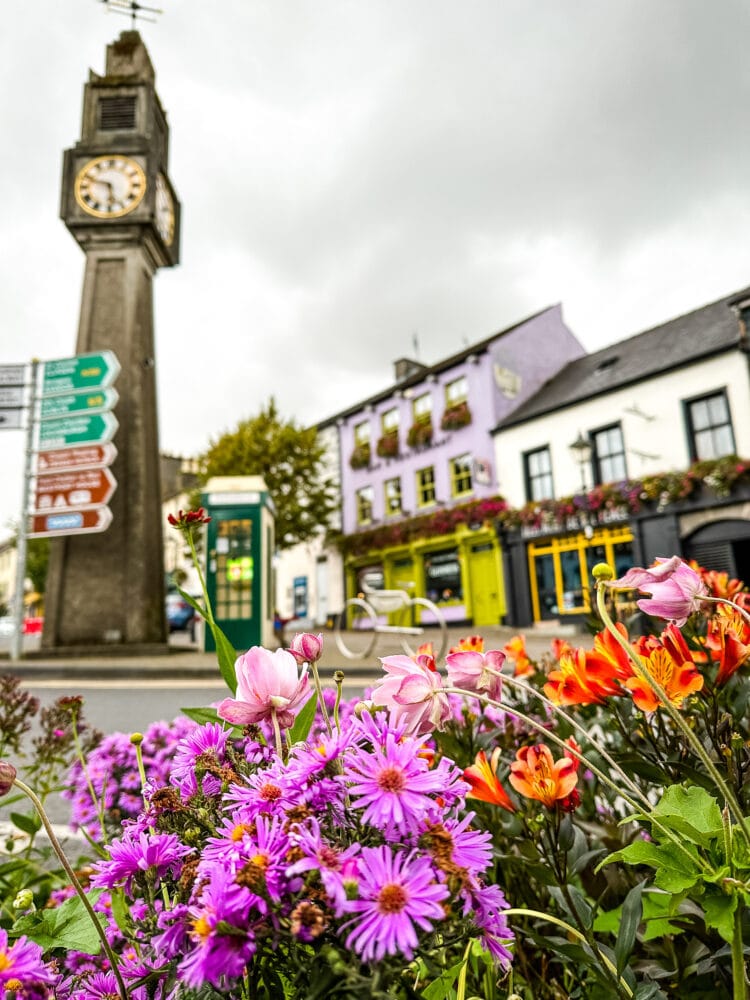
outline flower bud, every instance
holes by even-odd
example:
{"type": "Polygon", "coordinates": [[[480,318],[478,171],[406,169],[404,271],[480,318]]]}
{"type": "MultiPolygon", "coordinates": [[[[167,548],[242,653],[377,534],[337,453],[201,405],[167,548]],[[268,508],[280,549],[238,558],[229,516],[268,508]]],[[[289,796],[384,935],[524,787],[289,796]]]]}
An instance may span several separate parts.
{"type": "Polygon", "coordinates": [[[0,761],[0,797],[5,795],[12,789],[17,774],[16,769],[9,763],[5,761],[0,761]]]}
{"type": "Polygon", "coordinates": [[[19,891],[15,897],[12,905],[15,910],[20,910],[24,911],[28,910],[33,906],[34,900],[33,892],[27,888],[19,891]]]}
{"type": "Polygon", "coordinates": [[[322,634],[314,635],[310,633],[299,633],[294,636],[290,647],[290,651],[299,664],[306,663],[314,663],[318,661],[322,654],[322,647],[323,639],[322,634]]]}

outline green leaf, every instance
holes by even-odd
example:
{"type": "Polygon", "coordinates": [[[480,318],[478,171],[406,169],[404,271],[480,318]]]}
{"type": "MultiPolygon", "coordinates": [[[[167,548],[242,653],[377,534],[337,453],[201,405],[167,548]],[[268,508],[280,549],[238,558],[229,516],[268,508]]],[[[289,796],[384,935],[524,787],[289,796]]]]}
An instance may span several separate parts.
{"type": "Polygon", "coordinates": [[[236,692],[237,682],[234,665],[237,658],[237,653],[232,644],[217,624],[209,622],[216,646],[219,669],[222,676],[233,696],[236,692]]]}
{"type": "Polygon", "coordinates": [[[117,887],[110,890],[111,892],[112,915],[119,929],[127,936],[132,929],[132,922],[129,908],[123,889],[117,887]]]}
{"type": "MultiPolygon", "coordinates": [[[[723,830],[721,811],[715,799],[704,788],[673,785],[667,788],[664,794],[653,810],[653,814],[664,820],[669,827],[700,846],[708,848],[712,841],[722,836],[723,830]]],[[[654,830],[656,836],[659,830],[654,830]]]]}
{"type": "Polygon", "coordinates": [[[464,963],[461,961],[456,965],[449,969],[442,972],[439,978],[435,980],[427,987],[423,990],[421,995],[427,1000],[448,1000],[454,992],[453,987],[464,963]]]}
{"type": "Polygon", "coordinates": [[[730,895],[707,895],[702,902],[705,914],[706,925],[716,929],[724,940],[731,944],[733,937],[734,914],[738,903],[738,896],[734,893],[730,895]]]}
{"type": "Polygon", "coordinates": [[[206,619],[206,609],[198,603],[198,601],[192,596],[186,592],[175,583],[175,586],[182,599],[188,603],[202,618],[206,619]]]}
{"type": "Polygon", "coordinates": [[[647,865],[655,870],[655,885],[669,892],[680,892],[692,887],[699,881],[700,871],[695,863],[691,863],[685,853],[670,846],[661,846],[652,842],[636,841],[610,855],[598,866],[598,870],[605,865],[618,861],[633,865],[647,865]]]}
{"type": "MultiPolygon", "coordinates": [[[[44,950],[61,949],[80,951],[89,955],[97,955],[101,948],[101,941],[89,915],[79,897],[75,895],[56,908],[40,910],[22,917],[14,924],[13,933],[19,935],[24,934],[41,946],[44,950]]],[[[93,905],[102,893],[102,888],[87,893],[88,900],[93,905]]],[[[100,913],[99,918],[105,927],[106,922],[100,913]]]]}
{"type": "Polygon", "coordinates": [[[306,739],[314,722],[317,708],[317,698],[314,692],[298,714],[288,734],[289,744],[293,745],[306,739]]]}
{"type": "Polygon", "coordinates": [[[41,828],[42,824],[38,816],[35,812],[28,815],[11,812],[10,817],[11,822],[21,831],[31,837],[34,837],[41,828]]]}
{"type": "Polygon", "coordinates": [[[634,945],[637,931],[643,915],[642,895],[645,884],[645,880],[632,888],[626,897],[622,907],[620,926],[615,945],[616,964],[618,975],[622,974],[634,945]]]}

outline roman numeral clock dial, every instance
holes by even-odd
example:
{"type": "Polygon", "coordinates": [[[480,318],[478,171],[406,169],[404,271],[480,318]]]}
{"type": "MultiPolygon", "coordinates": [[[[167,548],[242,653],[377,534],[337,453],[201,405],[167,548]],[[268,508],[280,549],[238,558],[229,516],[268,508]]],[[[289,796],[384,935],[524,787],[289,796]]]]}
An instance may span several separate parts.
{"type": "Polygon", "coordinates": [[[137,162],[125,156],[114,155],[97,157],[84,165],[79,171],[75,180],[74,193],[77,204],[87,213],[97,218],[108,219],[121,217],[133,211],[141,202],[146,192],[146,177],[143,169],[137,162]]]}

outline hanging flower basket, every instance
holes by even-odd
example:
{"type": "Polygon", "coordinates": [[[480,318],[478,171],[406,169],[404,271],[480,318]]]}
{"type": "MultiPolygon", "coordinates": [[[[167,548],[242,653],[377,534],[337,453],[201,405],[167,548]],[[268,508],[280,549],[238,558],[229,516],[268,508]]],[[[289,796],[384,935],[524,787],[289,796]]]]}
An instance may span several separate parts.
{"type": "Polygon", "coordinates": [[[371,451],[370,444],[367,443],[356,446],[350,457],[350,465],[352,469],[368,468],[371,458],[371,451]]]}
{"type": "Polygon", "coordinates": [[[431,443],[433,435],[433,427],[431,422],[419,422],[412,425],[407,436],[407,443],[410,448],[416,448],[425,446],[431,443]]]}
{"type": "Polygon", "coordinates": [[[472,419],[471,412],[466,402],[462,402],[450,407],[444,411],[441,421],[441,430],[457,430],[471,423],[472,419]]]}
{"type": "Polygon", "coordinates": [[[376,448],[377,455],[382,458],[391,458],[396,457],[399,453],[399,438],[397,432],[392,432],[381,436],[377,443],[376,448]]]}

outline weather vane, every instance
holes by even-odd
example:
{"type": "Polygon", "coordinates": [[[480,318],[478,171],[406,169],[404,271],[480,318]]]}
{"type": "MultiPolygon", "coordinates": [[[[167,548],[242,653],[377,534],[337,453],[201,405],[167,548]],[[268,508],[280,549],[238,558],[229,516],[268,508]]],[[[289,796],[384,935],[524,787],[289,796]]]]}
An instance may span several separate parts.
{"type": "Polygon", "coordinates": [[[150,14],[160,14],[164,12],[160,9],[146,6],[137,2],[137,0],[99,0],[99,2],[104,3],[108,11],[122,14],[131,17],[132,28],[135,28],[137,20],[148,21],[146,22],[156,23],[156,18],[147,16],[143,12],[147,12],[150,14]]]}

